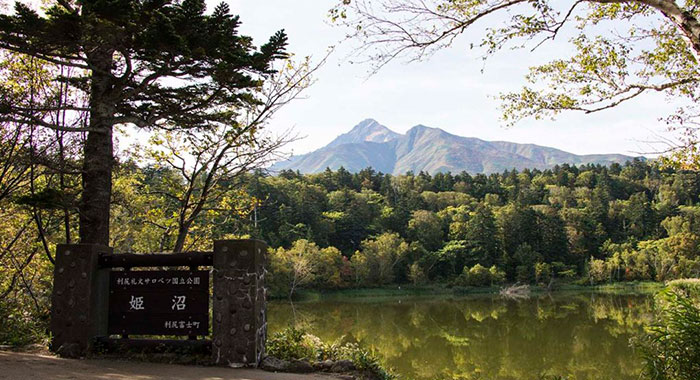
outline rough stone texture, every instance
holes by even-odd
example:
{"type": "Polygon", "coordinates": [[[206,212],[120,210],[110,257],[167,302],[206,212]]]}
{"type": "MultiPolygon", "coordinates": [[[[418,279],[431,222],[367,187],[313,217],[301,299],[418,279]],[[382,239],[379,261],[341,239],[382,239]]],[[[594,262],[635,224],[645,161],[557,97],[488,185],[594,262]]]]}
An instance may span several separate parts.
{"type": "Polygon", "coordinates": [[[317,370],[324,371],[330,371],[331,368],[335,362],[332,360],[328,359],[326,360],[314,363],[314,365],[317,370]]]}
{"type": "Polygon", "coordinates": [[[214,242],[213,287],[213,315],[212,358],[215,364],[233,366],[242,364],[258,367],[264,356],[267,331],[266,318],[265,260],[267,247],[264,242],[256,240],[222,240],[214,242]]]}
{"type": "Polygon", "coordinates": [[[260,363],[260,368],[267,371],[276,372],[305,373],[309,373],[314,372],[315,369],[313,365],[307,361],[301,360],[293,360],[289,361],[270,356],[266,356],[260,363]]]}
{"type": "Polygon", "coordinates": [[[355,370],[356,368],[353,362],[349,360],[339,360],[334,363],[333,364],[330,369],[331,372],[347,372],[355,370]]]}
{"type": "Polygon", "coordinates": [[[260,364],[260,368],[267,371],[276,372],[303,373],[308,373],[316,371],[338,373],[347,373],[355,371],[357,369],[352,361],[343,359],[335,361],[331,360],[327,360],[311,363],[304,360],[285,360],[270,356],[265,356],[260,364]]]}
{"type": "Polygon", "coordinates": [[[313,365],[308,362],[303,360],[291,360],[293,361],[289,361],[290,365],[287,372],[298,373],[310,373],[314,371],[313,365]]]}
{"type": "Polygon", "coordinates": [[[84,353],[83,348],[79,344],[73,343],[62,343],[55,353],[59,356],[65,358],[80,358],[84,353]]]}
{"type": "Polygon", "coordinates": [[[271,356],[267,356],[260,362],[260,368],[267,371],[278,372],[284,372],[287,367],[289,363],[287,361],[271,356]]]}
{"type": "Polygon", "coordinates": [[[95,337],[106,335],[107,326],[108,292],[108,269],[99,269],[98,260],[100,254],[107,254],[112,252],[111,248],[98,245],[82,244],[58,245],[55,260],[50,327],[52,334],[51,349],[58,354],[69,357],[75,357],[84,355],[89,352],[95,337]]]}

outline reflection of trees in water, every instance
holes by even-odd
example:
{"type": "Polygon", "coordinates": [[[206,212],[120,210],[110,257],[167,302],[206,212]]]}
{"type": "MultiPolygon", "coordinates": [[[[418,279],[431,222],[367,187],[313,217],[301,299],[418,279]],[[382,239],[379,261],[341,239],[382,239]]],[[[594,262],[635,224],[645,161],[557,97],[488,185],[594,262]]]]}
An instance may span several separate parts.
{"type": "Polygon", "coordinates": [[[346,340],[359,342],[365,347],[377,350],[389,365],[408,377],[425,378],[464,376],[468,378],[477,373],[488,379],[534,379],[544,372],[575,375],[577,379],[632,379],[637,377],[639,362],[627,343],[632,334],[641,330],[641,326],[650,319],[652,302],[648,297],[588,294],[543,296],[522,301],[505,300],[492,297],[476,297],[452,299],[436,299],[414,298],[384,301],[361,300],[354,302],[329,301],[295,304],[293,312],[289,304],[273,303],[269,305],[270,325],[272,332],[294,322],[329,342],[344,336],[346,340]]]}

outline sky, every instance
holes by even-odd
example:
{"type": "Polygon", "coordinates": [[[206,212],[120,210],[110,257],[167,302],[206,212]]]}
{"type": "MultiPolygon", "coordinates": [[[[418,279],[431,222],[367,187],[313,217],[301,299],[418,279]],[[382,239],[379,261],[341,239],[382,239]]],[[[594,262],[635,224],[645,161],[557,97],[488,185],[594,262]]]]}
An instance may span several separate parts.
{"type": "MultiPolygon", "coordinates": [[[[529,66],[549,60],[568,47],[565,39],[544,45],[532,54],[529,50],[503,51],[488,60],[485,67],[478,54],[466,48],[469,42],[478,41],[479,35],[463,36],[454,47],[440,51],[428,60],[410,64],[403,60],[394,61],[372,76],[368,64],[352,64],[352,42],[343,41],[346,31],[330,24],[327,14],[336,0],[227,0],[233,13],[240,15],[242,23],[241,32],[254,38],[256,44],[264,43],[276,30],[285,29],[289,37],[289,51],[300,57],[309,56],[319,61],[331,45],[336,47],[326,64],[315,74],[316,82],[304,93],[303,97],[287,105],[276,114],[269,125],[271,131],[280,133],[291,128],[301,139],[288,145],[285,150],[295,154],[302,154],[320,148],[364,119],[372,118],[396,132],[403,133],[418,124],[439,128],[456,135],[550,146],[577,154],[616,153],[651,156],[655,148],[648,143],[665,134],[665,126],[659,121],[672,107],[663,97],[650,95],[613,109],[594,114],[565,113],[555,120],[525,120],[512,127],[504,128],[500,119],[499,102],[495,97],[501,92],[515,91],[525,84],[524,77],[529,66]]],[[[211,10],[218,1],[211,1],[208,6],[211,10]]]]}

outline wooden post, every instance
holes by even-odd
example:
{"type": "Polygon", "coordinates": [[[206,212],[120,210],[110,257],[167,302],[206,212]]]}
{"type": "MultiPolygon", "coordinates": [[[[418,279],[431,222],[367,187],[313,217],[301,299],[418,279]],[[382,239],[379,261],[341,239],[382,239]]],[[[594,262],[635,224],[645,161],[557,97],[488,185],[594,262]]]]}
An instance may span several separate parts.
{"type": "Polygon", "coordinates": [[[266,312],[265,261],[267,246],[264,242],[257,240],[222,240],[214,242],[213,275],[213,317],[212,360],[219,365],[238,366],[258,366],[263,358],[265,350],[266,330],[266,312]]]}
{"type": "Polygon", "coordinates": [[[101,245],[85,244],[78,244],[66,245],[57,245],[54,273],[50,329],[52,334],[51,349],[59,355],[67,357],[78,357],[83,356],[90,352],[94,339],[99,336],[107,336],[109,269],[100,269],[98,261],[101,254],[111,254],[113,249],[101,245]]]}

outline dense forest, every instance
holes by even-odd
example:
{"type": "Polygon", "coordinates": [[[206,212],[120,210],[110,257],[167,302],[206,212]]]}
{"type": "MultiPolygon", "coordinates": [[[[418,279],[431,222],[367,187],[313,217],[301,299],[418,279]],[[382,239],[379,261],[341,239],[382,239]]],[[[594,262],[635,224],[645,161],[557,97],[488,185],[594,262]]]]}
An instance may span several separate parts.
{"type": "MultiPolygon", "coordinates": [[[[548,286],[569,282],[591,284],[620,281],[663,280],[700,276],[700,172],[660,168],[656,163],[633,161],[624,165],[579,167],[564,165],[548,170],[509,171],[492,174],[407,173],[398,177],[366,169],[354,174],[342,169],[307,175],[286,171],[273,176],[261,171],[244,172],[236,176],[218,178],[211,187],[202,186],[210,176],[184,176],[178,169],[151,160],[151,165],[125,159],[116,168],[112,201],[110,244],[116,252],[161,252],[210,250],[214,239],[249,238],[263,239],[270,245],[268,282],[273,296],[289,296],[299,289],[334,289],[413,284],[436,284],[461,287],[525,283],[548,286]]],[[[54,245],[77,240],[75,201],[80,196],[78,176],[47,173],[3,199],[1,226],[4,246],[1,271],[3,316],[8,323],[3,342],[42,334],[48,315],[54,245]]]]}
{"type": "MultiPolygon", "coordinates": [[[[652,163],[634,161],[622,166],[557,166],[550,170],[507,171],[495,174],[408,173],[397,177],[367,169],[355,174],[341,169],[306,176],[288,170],[271,177],[259,171],[240,178],[242,185],[229,184],[237,189],[222,198],[219,205],[201,213],[188,235],[186,248],[207,247],[213,238],[231,236],[260,238],[272,247],[270,256],[272,281],[277,292],[292,291],[301,287],[327,289],[409,283],[437,283],[478,286],[517,282],[549,284],[553,280],[593,283],[635,280],[663,280],[700,275],[698,248],[700,241],[700,173],[662,169],[652,163]]],[[[168,204],[167,189],[172,188],[177,174],[163,169],[131,167],[132,173],[122,173],[118,194],[122,204],[114,214],[114,245],[117,251],[164,251],[172,247],[178,229],[167,227],[172,215],[178,215],[177,203],[168,204]]]]}

